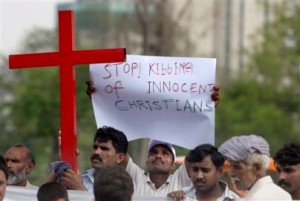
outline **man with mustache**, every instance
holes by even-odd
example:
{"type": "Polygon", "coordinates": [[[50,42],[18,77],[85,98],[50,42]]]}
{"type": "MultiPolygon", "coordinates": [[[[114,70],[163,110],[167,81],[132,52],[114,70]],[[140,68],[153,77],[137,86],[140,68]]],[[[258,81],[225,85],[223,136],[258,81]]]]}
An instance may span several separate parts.
{"type": "Polygon", "coordinates": [[[188,173],[194,185],[184,188],[180,191],[176,191],[170,193],[167,195],[175,200],[184,200],[184,198],[196,200],[216,200],[220,201],[231,200],[238,200],[240,197],[229,189],[226,183],[220,179],[222,175],[223,171],[223,167],[225,160],[221,153],[219,152],[217,148],[212,145],[208,144],[203,144],[198,146],[189,152],[186,157],[186,161],[190,164],[189,165],[188,173]]]}
{"type": "Polygon", "coordinates": [[[286,145],[275,154],[274,159],[277,171],[278,171],[278,180],[279,180],[278,184],[291,195],[293,200],[300,200],[300,144],[292,143],[286,145]]]}
{"type": "Polygon", "coordinates": [[[245,135],[233,137],[225,142],[220,146],[219,150],[226,158],[229,162],[231,167],[231,174],[234,179],[236,186],[238,190],[248,190],[247,194],[245,198],[246,201],[251,200],[292,200],[290,194],[275,184],[270,176],[267,175],[267,171],[269,164],[270,158],[269,145],[265,139],[259,136],[252,134],[250,135],[245,135]]]}
{"type": "Polygon", "coordinates": [[[8,149],[5,154],[4,157],[7,163],[7,165],[9,169],[9,175],[7,183],[9,185],[27,187],[32,188],[36,188],[37,186],[32,185],[28,180],[28,175],[34,170],[35,166],[35,158],[32,152],[25,145],[21,144],[15,144],[8,149]]]}
{"type": "Polygon", "coordinates": [[[136,187],[134,193],[135,195],[142,196],[166,196],[170,192],[182,189],[184,187],[191,185],[191,181],[187,173],[186,163],[182,165],[172,174],[171,174],[175,169],[175,164],[176,154],[175,150],[171,144],[153,139],[149,141],[148,151],[148,155],[146,163],[147,167],[146,171],[137,166],[128,156],[125,162],[126,169],[132,177],[136,187]]]}
{"type": "Polygon", "coordinates": [[[72,190],[81,190],[86,191],[93,192],[93,188],[95,175],[97,171],[100,168],[104,166],[122,165],[123,161],[126,157],[128,146],[128,142],[127,138],[123,132],[116,129],[112,127],[103,126],[103,127],[98,128],[95,134],[93,142],[94,142],[93,147],[91,154],[90,159],[92,165],[91,169],[87,170],[81,175],[68,168],[60,172],[60,174],[56,174],[53,169],[48,177],[47,176],[46,182],[54,181],[58,181],[64,185],[67,189],[72,190]]]}

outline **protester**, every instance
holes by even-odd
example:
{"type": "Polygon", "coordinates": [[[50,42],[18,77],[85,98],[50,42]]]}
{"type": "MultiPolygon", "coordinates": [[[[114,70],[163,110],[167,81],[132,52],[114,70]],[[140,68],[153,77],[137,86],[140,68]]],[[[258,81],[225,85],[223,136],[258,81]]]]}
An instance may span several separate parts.
{"type": "Polygon", "coordinates": [[[4,157],[7,163],[7,165],[9,169],[8,185],[19,186],[31,188],[37,188],[37,186],[32,185],[28,180],[28,175],[34,170],[35,166],[35,158],[33,154],[29,148],[22,144],[15,144],[8,149],[5,154],[4,157]]]}
{"type": "Polygon", "coordinates": [[[97,171],[95,179],[94,187],[94,191],[95,201],[131,201],[133,196],[134,188],[133,182],[131,177],[125,170],[125,169],[119,166],[105,166],[107,167],[102,167],[97,171]]]}
{"type": "Polygon", "coordinates": [[[245,135],[241,136],[233,137],[225,142],[220,146],[219,150],[226,158],[229,162],[231,166],[232,176],[237,188],[240,190],[248,190],[245,200],[292,200],[291,196],[284,190],[275,184],[270,176],[267,175],[267,171],[269,164],[270,158],[269,145],[265,139],[259,136],[251,134],[253,135],[245,135]]]}
{"type": "Polygon", "coordinates": [[[148,157],[146,163],[147,167],[147,171],[145,171],[139,167],[134,163],[130,157],[127,157],[126,164],[126,169],[132,177],[136,187],[135,191],[135,195],[144,196],[166,196],[170,192],[182,189],[184,187],[191,185],[191,181],[187,173],[186,166],[187,165],[183,164],[172,174],[175,168],[175,164],[176,154],[175,150],[171,144],[157,140],[151,139],[149,142],[148,153],[148,157]]]}
{"type": "Polygon", "coordinates": [[[203,144],[198,146],[189,152],[186,157],[186,160],[189,165],[188,173],[194,185],[184,188],[180,191],[168,193],[168,197],[170,197],[176,200],[182,200],[186,197],[196,200],[216,200],[220,201],[235,200],[239,199],[240,197],[229,189],[226,183],[220,179],[222,175],[223,171],[223,167],[225,160],[222,154],[218,150],[217,148],[212,145],[208,144],[203,144]]]}
{"type": "Polygon", "coordinates": [[[65,171],[61,172],[59,178],[55,171],[53,170],[46,180],[46,182],[53,181],[58,181],[64,185],[70,190],[74,190],[93,191],[94,179],[95,171],[105,165],[109,165],[111,166],[116,165],[120,165],[126,157],[128,146],[128,142],[127,138],[124,133],[114,128],[105,126],[99,128],[96,133],[94,137],[94,142],[92,151],[90,159],[92,166],[92,168],[84,172],[82,175],[78,174],[69,168],[65,169],[65,171]]]}
{"type": "Polygon", "coordinates": [[[4,201],[3,200],[5,196],[7,183],[9,171],[5,160],[1,154],[0,157],[0,201],[4,201]]]}
{"type": "Polygon", "coordinates": [[[46,183],[39,187],[39,188],[37,192],[37,197],[38,201],[69,201],[68,193],[66,188],[61,184],[58,182],[48,182],[50,183],[46,183]]]}
{"type": "Polygon", "coordinates": [[[293,200],[300,200],[300,144],[292,143],[287,145],[286,145],[275,154],[274,159],[277,171],[278,171],[278,180],[279,180],[278,184],[291,195],[293,200]]]}

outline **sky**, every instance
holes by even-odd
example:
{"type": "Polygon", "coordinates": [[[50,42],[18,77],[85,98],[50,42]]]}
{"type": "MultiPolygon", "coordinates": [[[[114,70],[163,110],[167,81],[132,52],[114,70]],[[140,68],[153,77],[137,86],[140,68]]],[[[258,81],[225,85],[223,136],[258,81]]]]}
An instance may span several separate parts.
{"type": "Polygon", "coordinates": [[[18,50],[18,46],[22,40],[26,33],[35,27],[39,27],[53,29],[56,23],[55,21],[57,18],[56,5],[59,3],[69,2],[73,2],[76,0],[0,0],[0,53],[6,55],[19,53],[18,50]]]}

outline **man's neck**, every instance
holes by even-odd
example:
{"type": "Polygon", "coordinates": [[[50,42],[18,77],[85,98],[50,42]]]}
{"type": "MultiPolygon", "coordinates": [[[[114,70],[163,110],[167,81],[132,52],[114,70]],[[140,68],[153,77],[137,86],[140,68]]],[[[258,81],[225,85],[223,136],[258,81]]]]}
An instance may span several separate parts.
{"type": "Polygon", "coordinates": [[[297,190],[299,191],[292,193],[294,194],[291,194],[293,200],[300,200],[300,190],[297,190]]]}
{"type": "Polygon", "coordinates": [[[151,182],[155,184],[155,188],[158,189],[166,182],[170,174],[168,173],[150,173],[149,177],[150,177],[151,182]]]}
{"type": "Polygon", "coordinates": [[[27,180],[25,180],[21,182],[16,184],[10,184],[10,186],[16,186],[25,187],[27,183],[27,180]]]}
{"type": "Polygon", "coordinates": [[[206,201],[212,201],[216,200],[223,195],[223,193],[225,189],[225,186],[224,188],[222,187],[220,182],[218,182],[210,191],[200,192],[202,191],[197,191],[196,194],[197,200],[206,201]]]}

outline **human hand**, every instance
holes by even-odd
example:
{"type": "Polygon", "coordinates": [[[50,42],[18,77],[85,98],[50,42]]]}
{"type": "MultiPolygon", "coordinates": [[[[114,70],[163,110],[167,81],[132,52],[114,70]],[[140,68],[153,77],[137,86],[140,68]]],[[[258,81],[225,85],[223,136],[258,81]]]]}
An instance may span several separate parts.
{"type": "Polygon", "coordinates": [[[70,169],[68,169],[63,172],[59,178],[59,182],[63,184],[68,190],[81,190],[85,191],[87,190],[84,185],[83,183],[81,174],[80,174],[78,170],[78,173],[77,173],[70,169]]]}
{"type": "Polygon", "coordinates": [[[52,169],[49,174],[49,176],[48,174],[44,182],[45,183],[56,181],[57,179],[54,169],[52,169]]]}
{"type": "MultiPolygon", "coordinates": [[[[59,130],[58,133],[58,159],[59,161],[62,160],[61,147],[61,130],[59,130]]],[[[78,157],[80,155],[80,151],[81,150],[77,149],[75,151],[76,156],[78,157]]]]}
{"type": "Polygon", "coordinates": [[[87,88],[86,89],[86,94],[87,94],[90,99],[93,92],[94,93],[96,90],[94,86],[94,83],[91,81],[86,81],[87,88]]]}
{"type": "Polygon", "coordinates": [[[181,201],[185,199],[186,197],[186,192],[182,191],[174,191],[169,193],[168,192],[167,196],[177,201],[181,201]]]}
{"type": "Polygon", "coordinates": [[[214,85],[213,87],[213,91],[211,95],[211,99],[215,102],[215,107],[217,107],[221,100],[220,99],[220,93],[219,95],[220,87],[218,85],[214,85]]]}

